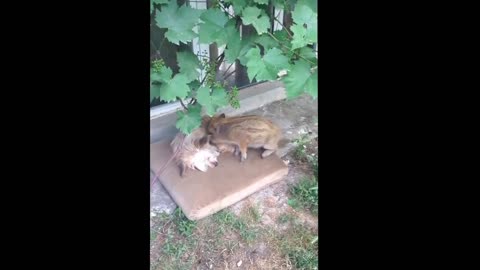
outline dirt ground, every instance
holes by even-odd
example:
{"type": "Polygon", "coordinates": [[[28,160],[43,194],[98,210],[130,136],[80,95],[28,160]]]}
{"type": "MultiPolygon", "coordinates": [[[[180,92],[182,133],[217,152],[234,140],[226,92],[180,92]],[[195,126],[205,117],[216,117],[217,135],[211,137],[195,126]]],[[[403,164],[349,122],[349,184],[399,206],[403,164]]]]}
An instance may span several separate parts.
{"type": "Polygon", "coordinates": [[[196,222],[188,221],[178,209],[173,215],[159,215],[152,217],[151,244],[151,270],[214,269],[317,269],[318,259],[318,220],[316,208],[318,207],[318,193],[311,192],[318,188],[315,170],[318,170],[318,141],[315,139],[304,141],[299,140],[295,149],[289,152],[283,159],[289,163],[289,173],[285,179],[256,193],[220,212],[196,222]],[[296,192],[292,191],[296,187],[296,192]]]}

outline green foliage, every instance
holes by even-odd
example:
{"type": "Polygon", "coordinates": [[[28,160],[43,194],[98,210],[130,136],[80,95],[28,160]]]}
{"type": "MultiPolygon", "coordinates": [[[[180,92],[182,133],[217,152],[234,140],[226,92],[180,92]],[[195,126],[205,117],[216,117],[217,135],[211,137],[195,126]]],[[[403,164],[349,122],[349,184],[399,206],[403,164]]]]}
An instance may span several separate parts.
{"type": "Polygon", "coordinates": [[[161,100],[169,102],[174,101],[178,98],[183,99],[185,98],[190,90],[187,84],[189,81],[184,74],[177,74],[170,80],[164,80],[162,85],[160,88],[160,96],[161,100]]]}
{"type": "Polygon", "coordinates": [[[198,78],[199,74],[198,69],[201,67],[199,65],[200,63],[197,56],[190,51],[187,51],[183,52],[177,52],[177,56],[178,64],[180,68],[180,73],[185,75],[189,83],[190,82],[195,80],[198,78]]]}
{"type": "Polygon", "coordinates": [[[179,45],[179,42],[182,42],[186,44],[198,35],[193,31],[193,27],[198,24],[198,20],[203,11],[189,7],[184,4],[179,8],[177,4],[176,0],[169,0],[168,4],[162,6],[162,11],[157,14],[156,18],[157,26],[161,28],[166,28],[168,29],[165,35],[168,40],[172,43],[179,45]]]}
{"type": "Polygon", "coordinates": [[[197,94],[197,100],[199,104],[203,106],[206,110],[207,115],[213,116],[218,109],[228,105],[227,95],[224,88],[216,87],[212,90],[206,87],[200,87],[197,94]]]}
{"type": "Polygon", "coordinates": [[[231,107],[236,109],[240,108],[240,105],[238,97],[238,89],[235,85],[228,93],[229,105],[230,103],[231,107]]]}
{"type": "Polygon", "coordinates": [[[268,29],[270,29],[270,24],[269,17],[263,11],[258,8],[253,6],[254,7],[249,7],[245,8],[242,12],[242,20],[244,25],[253,25],[259,35],[263,33],[267,32],[268,29]]]}
{"type": "Polygon", "coordinates": [[[228,16],[224,12],[219,9],[209,9],[204,12],[200,18],[204,23],[200,25],[199,34],[199,41],[206,44],[210,43],[217,42],[224,32],[225,30],[224,28],[228,20],[228,16]]]}
{"type": "Polygon", "coordinates": [[[176,208],[175,212],[174,213],[174,217],[173,221],[178,229],[180,234],[186,236],[190,236],[195,228],[196,228],[196,222],[188,219],[181,210],[180,208],[176,208]]]}
{"type": "Polygon", "coordinates": [[[288,201],[289,205],[295,208],[301,206],[315,213],[318,211],[318,182],[313,178],[305,178],[295,185],[291,187],[290,191],[293,197],[293,198],[288,201]]]}
{"type": "Polygon", "coordinates": [[[246,62],[248,76],[251,81],[255,78],[259,81],[266,80],[275,80],[279,71],[283,69],[287,69],[289,65],[287,57],[282,54],[282,51],[276,48],[272,48],[262,57],[260,54],[260,49],[257,47],[249,50],[246,55],[247,63],[246,62]]]}
{"type": "Polygon", "coordinates": [[[235,14],[240,15],[247,4],[247,0],[226,0],[225,2],[233,5],[233,7],[235,14]]]}
{"type": "Polygon", "coordinates": [[[300,48],[305,46],[308,44],[313,44],[317,39],[317,15],[311,8],[306,5],[297,5],[292,13],[292,17],[295,24],[290,28],[293,33],[292,49],[300,48]]]}
{"type": "Polygon", "coordinates": [[[198,37],[201,44],[225,46],[224,56],[217,61],[208,61],[200,62],[197,55],[188,51],[177,52],[178,72],[174,74],[171,67],[167,67],[162,59],[153,61],[151,69],[150,98],[159,97],[161,101],[170,102],[192,98],[192,102],[184,102],[187,107],[177,113],[177,128],[187,134],[200,125],[202,111],[209,115],[213,115],[221,108],[228,105],[239,109],[238,89],[234,88],[227,92],[222,84],[217,82],[216,72],[220,60],[224,60],[230,64],[238,61],[245,66],[250,80],[265,81],[278,80],[280,71],[288,71],[281,79],[285,85],[288,99],[306,93],[317,99],[318,63],[315,51],[309,46],[317,41],[317,2],[313,0],[236,0],[214,1],[211,8],[204,10],[197,10],[185,4],[178,7],[177,0],[151,0],[150,10],[158,27],[165,30],[165,37],[163,41],[178,45],[181,43],[188,44],[198,37]],[[288,12],[292,12],[293,24],[287,29],[276,31],[271,30],[272,14],[267,14],[269,2],[273,4],[277,10],[283,8],[288,12]],[[242,36],[237,24],[250,25],[257,31],[253,35],[242,36]],[[233,6],[234,14],[228,14],[226,9],[233,6]],[[206,71],[200,78],[202,68],[206,71]],[[220,6],[220,2],[224,4],[224,8],[220,6]]]}
{"type": "Polygon", "coordinates": [[[188,111],[184,112],[185,111],[178,111],[177,114],[177,118],[176,127],[181,131],[186,134],[190,134],[193,130],[199,127],[201,123],[201,117],[200,113],[201,111],[201,107],[197,105],[192,105],[191,107],[190,105],[188,111]]]}
{"type": "Polygon", "coordinates": [[[317,82],[318,74],[316,69],[312,74],[309,64],[305,60],[300,60],[295,62],[295,63],[290,70],[287,76],[282,79],[287,89],[287,98],[291,99],[298,96],[304,92],[307,92],[315,98],[317,97],[317,82]]]}

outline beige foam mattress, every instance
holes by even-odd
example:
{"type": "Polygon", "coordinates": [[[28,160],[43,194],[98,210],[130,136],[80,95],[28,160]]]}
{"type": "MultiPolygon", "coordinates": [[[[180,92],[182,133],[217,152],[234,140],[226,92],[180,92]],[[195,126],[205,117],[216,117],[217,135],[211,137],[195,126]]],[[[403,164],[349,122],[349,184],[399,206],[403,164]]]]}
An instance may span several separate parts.
{"type": "MultiPolygon", "coordinates": [[[[273,154],[263,160],[260,155],[261,151],[249,148],[247,160],[240,164],[239,157],[231,154],[222,154],[219,158],[219,166],[204,172],[189,170],[183,178],[179,176],[179,168],[173,161],[168,165],[158,178],[172,198],[190,220],[197,220],[215,213],[237,202],[267,186],[280,180],[288,173],[288,168],[284,163],[277,155],[273,154]]],[[[172,151],[169,145],[170,140],[151,144],[151,155],[150,159],[152,171],[156,173],[171,157],[172,151]]]]}

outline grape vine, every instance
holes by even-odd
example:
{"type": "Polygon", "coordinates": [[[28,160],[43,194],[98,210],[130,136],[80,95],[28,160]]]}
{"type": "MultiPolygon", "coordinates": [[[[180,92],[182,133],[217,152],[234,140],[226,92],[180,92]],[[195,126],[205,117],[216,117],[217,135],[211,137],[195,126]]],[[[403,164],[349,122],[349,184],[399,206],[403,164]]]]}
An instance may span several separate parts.
{"type": "Polygon", "coordinates": [[[318,61],[312,45],[317,42],[317,0],[213,0],[207,10],[194,9],[186,4],[178,5],[177,0],[151,0],[151,11],[155,25],[165,32],[162,43],[167,42],[180,46],[191,44],[192,40],[198,37],[201,44],[214,44],[218,47],[225,46],[225,50],[215,59],[204,58],[199,60],[199,56],[188,50],[176,52],[178,72],[173,70],[161,59],[152,60],[150,79],[150,99],[159,98],[166,103],[180,100],[184,110],[177,112],[176,128],[187,135],[201,124],[201,112],[212,115],[222,108],[229,105],[239,109],[238,90],[235,86],[228,91],[224,82],[232,73],[227,72],[236,61],[246,67],[249,81],[264,81],[283,80],[288,98],[290,99],[306,93],[317,99],[318,61]],[[220,81],[217,80],[218,67],[224,60],[230,65],[220,81]],[[275,15],[272,6],[276,11],[282,10],[290,16],[288,25],[275,15]],[[252,26],[256,33],[242,37],[240,27],[252,26]],[[272,27],[274,22],[279,23],[283,29],[274,31],[272,27]],[[198,70],[205,70],[202,77],[198,70]],[[230,7],[234,8],[232,13],[230,7]]]}

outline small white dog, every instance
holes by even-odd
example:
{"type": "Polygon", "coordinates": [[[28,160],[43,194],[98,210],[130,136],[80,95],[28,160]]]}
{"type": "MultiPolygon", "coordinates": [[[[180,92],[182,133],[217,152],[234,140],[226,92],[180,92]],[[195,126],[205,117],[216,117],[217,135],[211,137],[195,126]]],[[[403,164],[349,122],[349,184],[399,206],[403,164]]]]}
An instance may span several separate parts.
{"type": "Polygon", "coordinates": [[[178,133],[171,143],[171,146],[174,154],[174,158],[180,169],[180,175],[183,177],[188,169],[198,170],[203,172],[207,172],[208,168],[214,168],[219,164],[217,159],[220,153],[218,148],[210,143],[210,136],[208,136],[203,122],[201,126],[188,135],[182,133],[178,133]]]}

